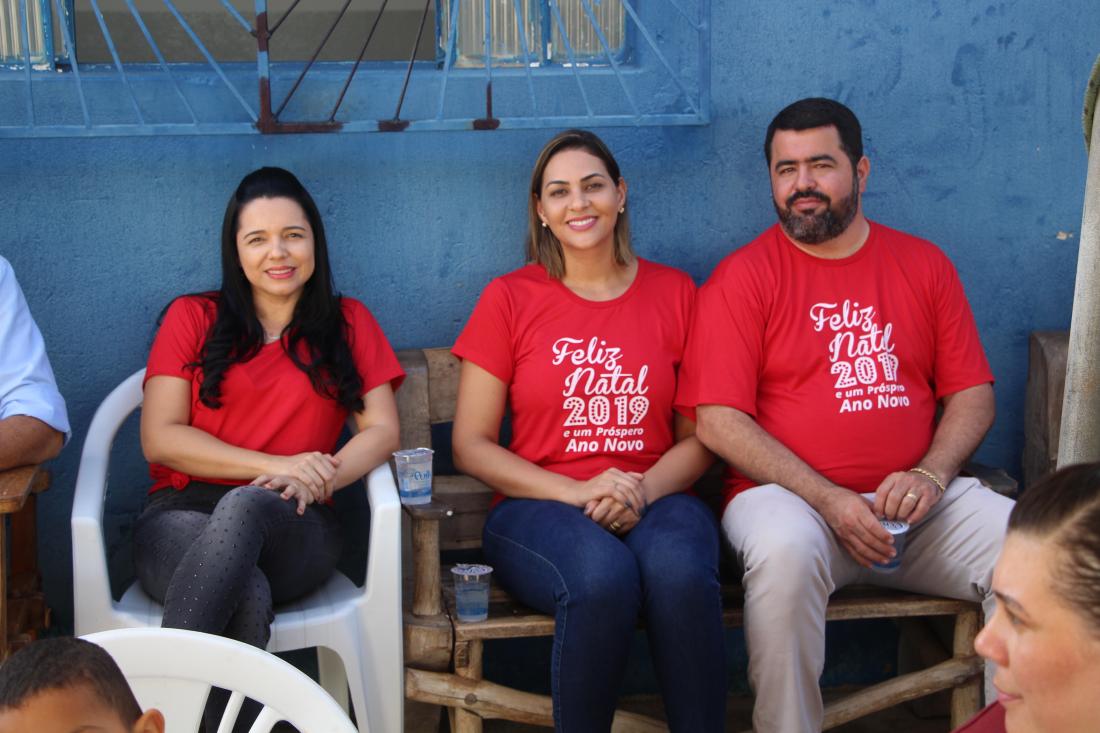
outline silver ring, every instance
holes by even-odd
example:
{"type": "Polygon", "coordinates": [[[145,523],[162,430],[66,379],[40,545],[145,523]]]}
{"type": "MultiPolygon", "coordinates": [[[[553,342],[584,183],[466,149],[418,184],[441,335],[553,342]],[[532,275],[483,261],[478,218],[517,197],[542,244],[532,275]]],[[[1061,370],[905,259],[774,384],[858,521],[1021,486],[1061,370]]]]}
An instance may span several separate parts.
{"type": "Polygon", "coordinates": [[[612,522],[609,526],[612,531],[617,532],[620,528],[621,530],[621,524],[617,522],[612,522]]]}

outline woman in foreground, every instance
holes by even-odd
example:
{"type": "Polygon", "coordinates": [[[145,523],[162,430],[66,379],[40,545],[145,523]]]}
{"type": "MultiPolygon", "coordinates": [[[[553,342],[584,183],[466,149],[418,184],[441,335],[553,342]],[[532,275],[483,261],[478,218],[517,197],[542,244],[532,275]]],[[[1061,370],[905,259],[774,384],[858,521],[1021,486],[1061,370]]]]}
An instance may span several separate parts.
{"type": "Polygon", "coordinates": [[[1065,468],[1026,490],[1010,514],[1007,538],[994,575],[993,590],[998,602],[996,610],[976,639],[975,649],[997,667],[993,681],[998,693],[997,700],[957,733],[1093,733],[1100,729],[1100,463],[1065,468]]]}

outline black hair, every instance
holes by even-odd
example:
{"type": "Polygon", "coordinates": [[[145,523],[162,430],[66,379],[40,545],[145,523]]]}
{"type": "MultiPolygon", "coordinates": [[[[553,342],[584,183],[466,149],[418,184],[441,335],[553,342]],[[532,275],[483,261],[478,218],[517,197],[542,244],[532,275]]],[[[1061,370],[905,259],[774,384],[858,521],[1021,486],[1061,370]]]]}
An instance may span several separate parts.
{"type": "Polygon", "coordinates": [[[123,723],[130,727],[142,716],[142,711],[126,679],[116,663],[106,650],[93,643],[75,637],[57,637],[39,640],[12,654],[0,667],[0,710],[23,707],[32,697],[47,691],[69,689],[81,686],[88,688],[103,704],[116,712],[123,723]]]}
{"type": "MultiPolygon", "coordinates": [[[[548,227],[543,226],[537,210],[537,204],[541,196],[544,172],[551,159],[560,152],[579,149],[589,153],[603,162],[614,185],[618,185],[622,178],[619,165],[606,144],[595,133],[580,129],[570,129],[559,133],[545,144],[538,155],[531,175],[528,218],[527,261],[542,264],[552,278],[561,279],[564,275],[564,256],[561,243],[548,227]]],[[[634,259],[630,238],[629,214],[625,210],[618,214],[614,228],[614,258],[619,265],[626,265],[634,259]]]]}
{"type": "Polygon", "coordinates": [[[362,410],[363,382],[354,362],[348,340],[348,326],[340,305],[340,296],[334,287],[325,234],[320,212],[309,193],[293,174],[281,168],[263,167],[245,176],[229,199],[224,216],[221,233],[222,282],[219,292],[202,294],[216,302],[216,314],[205,338],[200,359],[193,366],[201,367],[203,375],[198,397],[210,408],[221,407],[220,392],[225,373],[233,364],[251,359],[264,346],[264,332],[255,311],[251,286],[240,265],[236,241],[241,208],[257,198],[289,198],[301,206],[311,226],[314,243],[314,270],[296,305],[283,347],[294,364],[308,376],[315,391],[352,412],[362,410]]]}
{"type": "Polygon", "coordinates": [[[1100,637],[1100,463],[1074,465],[1060,470],[1025,490],[1010,514],[1008,532],[1020,532],[1053,543],[1065,560],[1051,569],[1053,586],[1056,592],[1085,618],[1095,633],[1100,637]]]}
{"type": "Polygon", "coordinates": [[[839,134],[841,147],[847,155],[854,169],[863,155],[862,132],[860,122],[851,109],[837,101],[825,98],[816,97],[799,100],[787,106],[776,115],[768,126],[764,143],[764,151],[767,163],[771,167],[772,157],[771,145],[776,130],[793,130],[798,131],[830,126],[835,127],[839,134]]]}

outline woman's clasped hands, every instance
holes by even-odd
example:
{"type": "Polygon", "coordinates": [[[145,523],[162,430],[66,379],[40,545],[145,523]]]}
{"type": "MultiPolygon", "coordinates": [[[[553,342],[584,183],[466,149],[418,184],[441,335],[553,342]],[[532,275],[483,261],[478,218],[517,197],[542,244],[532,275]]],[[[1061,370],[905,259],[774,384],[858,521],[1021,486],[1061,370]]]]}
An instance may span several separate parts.
{"type": "Polygon", "coordinates": [[[644,474],[636,472],[625,472],[616,468],[610,468],[581,484],[581,493],[584,509],[584,514],[612,533],[622,535],[630,531],[638,522],[648,504],[643,483],[644,474]]]}
{"type": "Polygon", "coordinates": [[[297,500],[297,514],[302,515],[309,504],[316,502],[324,502],[330,499],[335,489],[335,481],[340,459],[333,455],[314,451],[288,456],[277,456],[273,457],[271,470],[250,482],[254,485],[281,492],[283,500],[297,500]]]}

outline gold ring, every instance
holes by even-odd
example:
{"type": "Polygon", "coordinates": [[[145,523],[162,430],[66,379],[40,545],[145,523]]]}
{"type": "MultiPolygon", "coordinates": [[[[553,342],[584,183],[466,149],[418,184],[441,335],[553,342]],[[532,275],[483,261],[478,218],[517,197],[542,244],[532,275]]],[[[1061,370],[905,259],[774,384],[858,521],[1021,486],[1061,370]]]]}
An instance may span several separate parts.
{"type": "Polygon", "coordinates": [[[912,492],[907,492],[905,496],[905,498],[910,498],[919,501],[919,496],[916,494],[912,492]]]}
{"type": "Polygon", "coordinates": [[[612,522],[609,526],[611,530],[617,532],[620,528],[621,530],[621,524],[617,522],[612,522]]]}

